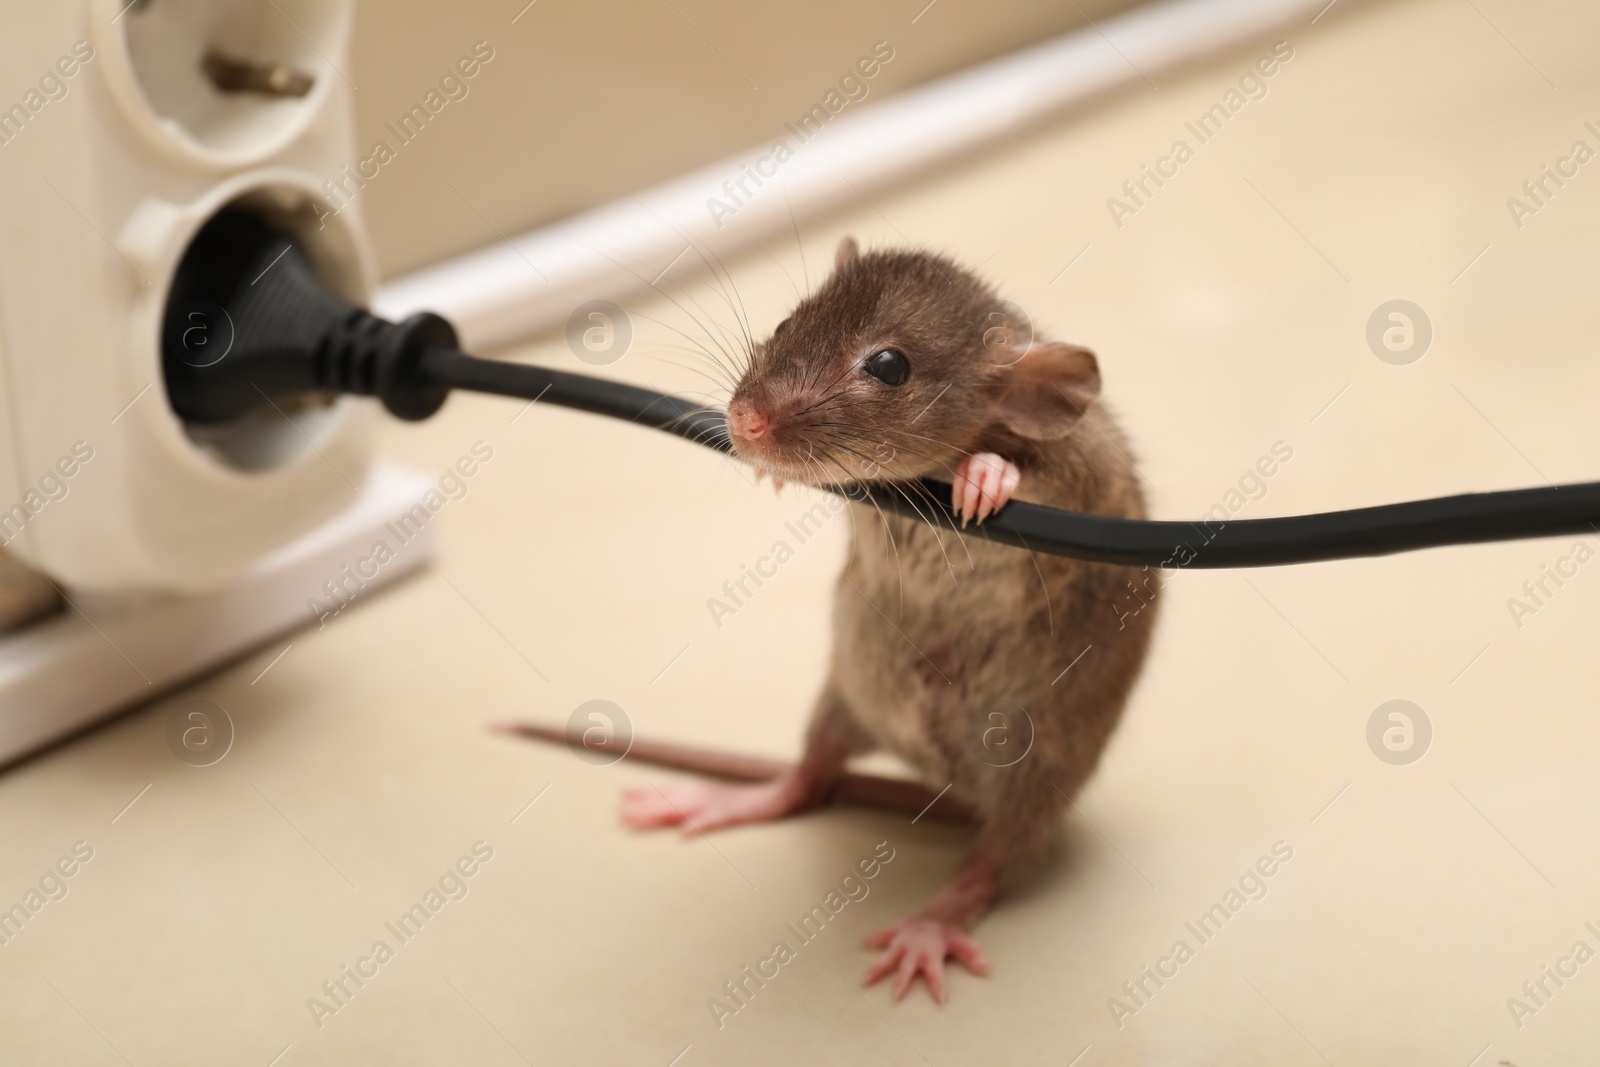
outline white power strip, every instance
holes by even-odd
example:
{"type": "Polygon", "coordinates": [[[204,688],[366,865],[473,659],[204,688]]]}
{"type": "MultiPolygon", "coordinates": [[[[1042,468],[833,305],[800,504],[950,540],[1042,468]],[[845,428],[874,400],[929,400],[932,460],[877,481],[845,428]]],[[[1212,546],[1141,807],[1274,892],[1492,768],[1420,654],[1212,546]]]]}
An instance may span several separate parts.
{"type": "Polygon", "coordinates": [[[353,18],[353,0],[61,0],[46,5],[0,4],[0,354],[0,538],[9,553],[71,590],[208,592],[226,588],[261,557],[334,516],[351,502],[371,460],[371,406],[348,401],[290,408],[207,431],[184,425],[165,399],[161,342],[175,270],[196,233],[225,208],[248,211],[297,232],[321,275],[342,297],[365,304],[375,275],[358,210],[332,217],[324,181],[357,156],[351,84],[341,73],[353,18]],[[303,95],[239,89],[239,79],[268,81],[276,72],[309,83],[303,95]]]}
{"type": "Polygon", "coordinates": [[[435,538],[432,524],[398,524],[433,486],[424,475],[380,460],[353,505],[336,518],[259,561],[227,590],[194,596],[161,595],[93,598],[70,594],[71,605],[62,613],[0,638],[0,765],[16,760],[121,709],[137,704],[263,644],[275,635],[319,621],[319,613],[372,592],[422,565],[432,554],[435,538]]]}
{"type": "Polygon", "coordinates": [[[353,19],[353,0],[62,0],[46,5],[0,4],[0,262],[0,540],[10,557],[49,577],[70,606],[0,640],[0,762],[10,761],[260,645],[274,635],[315,620],[310,604],[333,599],[325,581],[358,595],[417,567],[432,549],[429,528],[402,542],[383,525],[416,504],[428,487],[417,475],[371,465],[373,404],[352,399],[294,408],[215,430],[185,426],[170,409],[163,384],[161,340],[174,273],[195,233],[225,209],[250,211],[298,233],[324,280],[351,302],[366,303],[375,281],[358,211],[343,211],[325,227],[325,178],[356,157],[352,86],[342,72],[353,19]],[[395,554],[377,567],[369,558],[376,541],[388,541],[395,554]]]}

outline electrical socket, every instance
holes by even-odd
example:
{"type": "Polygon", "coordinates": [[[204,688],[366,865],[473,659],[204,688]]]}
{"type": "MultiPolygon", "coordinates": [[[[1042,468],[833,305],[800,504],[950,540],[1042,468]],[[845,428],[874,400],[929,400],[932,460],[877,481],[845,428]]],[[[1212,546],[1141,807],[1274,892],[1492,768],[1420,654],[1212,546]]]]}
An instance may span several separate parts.
{"type": "Polygon", "coordinates": [[[223,206],[242,203],[295,230],[334,290],[365,306],[376,283],[357,206],[332,214],[321,179],[356,157],[351,84],[344,70],[354,9],[348,0],[64,0],[0,9],[0,199],[0,481],[0,544],[71,590],[197,592],[222,588],[262,557],[334,515],[354,499],[371,463],[373,405],[348,398],[276,412],[220,431],[191,431],[170,410],[161,376],[161,324],[172,276],[193,234],[223,206]]]}

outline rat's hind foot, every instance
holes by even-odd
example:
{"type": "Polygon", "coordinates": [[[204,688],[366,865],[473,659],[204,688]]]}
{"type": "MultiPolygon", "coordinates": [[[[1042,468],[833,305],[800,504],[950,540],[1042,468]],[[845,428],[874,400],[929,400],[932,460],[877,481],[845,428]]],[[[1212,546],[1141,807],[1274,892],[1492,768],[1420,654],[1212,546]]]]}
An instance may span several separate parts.
{"type": "Polygon", "coordinates": [[[635,830],[680,825],[688,833],[779,819],[810,806],[816,801],[794,774],[788,774],[767,783],[739,784],[720,782],[694,782],[660,787],[652,785],[623,792],[622,819],[635,830]]]}
{"type": "Polygon", "coordinates": [[[884,951],[866,974],[866,985],[873,985],[892,971],[897,972],[892,991],[896,1000],[902,999],[920,973],[924,977],[936,1002],[944,1004],[947,994],[944,960],[952,956],[974,974],[985,977],[989,972],[989,966],[977,942],[956,924],[931,917],[914,916],[867,937],[866,945],[884,951]]]}
{"type": "Polygon", "coordinates": [[[949,883],[920,912],[867,938],[868,947],[884,950],[866,974],[866,984],[872,985],[894,970],[897,974],[892,990],[897,1000],[903,997],[921,973],[937,1003],[943,1004],[947,992],[944,961],[953,956],[975,975],[988,975],[989,966],[978,944],[965,932],[985,914],[998,886],[999,867],[988,844],[981,842],[979,847],[962,865],[949,883]]]}
{"type": "Polygon", "coordinates": [[[1007,504],[1020,480],[1020,469],[1014,464],[995,453],[976,453],[964,459],[956,471],[953,480],[952,505],[964,524],[975,518],[978,523],[1007,504]]]}

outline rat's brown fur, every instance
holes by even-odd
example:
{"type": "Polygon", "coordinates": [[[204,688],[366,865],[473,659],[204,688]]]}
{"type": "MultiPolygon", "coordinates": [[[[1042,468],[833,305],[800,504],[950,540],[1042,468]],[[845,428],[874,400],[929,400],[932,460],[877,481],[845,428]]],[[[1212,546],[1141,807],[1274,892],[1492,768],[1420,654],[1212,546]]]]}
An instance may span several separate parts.
{"type": "MultiPolygon", "coordinates": [[[[852,505],[855,545],[836,589],[832,666],[809,731],[808,751],[851,754],[882,748],[905,760],[936,790],[945,786],[980,812],[983,846],[999,865],[1024,857],[1049,839],[1070,799],[1094,770],[1144,662],[1156,613],[1153,602],[1134,615],[1113,609],[1114,600],[1137,572],[968,539],[858,503],[852,505]]],[[[949,477],[965,454],[997,452],[1023,471],[1015,498],[1069,510],[1134,518],[1145,516],[1144,501],[1124,437],[1105,408],[1074,397],[1080,418],[1060,439],[1038,440],[1016,433],[996,414],[1002,366],[1016,358],[1008,348],[998,357],[990,330],[1007,309],[983,282],[944,258],[913,252],[857,254],[847,241],[835,274],[758,350],[733,399],[773,413],[772,442],[754,461],[783,477],[816,483],[949,477]],[[891,390],[851,372],[862,355],[888,345],[905,351],[915,370],[905,385],[891,390]]]]}
{"type": "MultiPolygon", "coordinates": [[[[1036,850],[1057,828],[1062,810],[1094,770],[1145,659],[1155,615],[1153,603],[1135,615],[1114,611],[1115,597],[1135,575],[1126,569],[1031,553],[981,540],[956,540],[921,523],[853,504],[856,543],[835,591],[833,662],[810,732],[848,737],[852,753],[883,747],[908,763],[935,789],[945,786],[979,811],[984,839],[1002,865],[1036,850]]],[[[1083,440],[1089,427],[1039,453],[1025,474],[1015,498],[1069,510],[1143,518],[1143,501],[1118,432],[1102,411],[1095,424],[1110,439],[1083,440]]]]}
{"type": "MultiPolygon", "coordinates": [[[[938,1001],[946,996],[945,960],[953,956],[975,974],[989,969],[969,931],[994,899],[1003,867],[1039,848],[1057,828],[1063,809],[1094,769],[1144,661],[1155,616],[1153,602],[1130,614],[1113,606],[1133,571],[1048,556],[975,540],[855,503],[853,551],[837,586],[832,663],[800,764],[765,783],[687,783],[629,791],[622,816],[636,828],[680,825],[694,832],[782,817],[823,801],[841,779],[849,756],[880,747],[901,756],[936,790],[946,788],[978,813],[981,825],[977,849],[923,909],[867,939],[881,954],[865,976],[869,985],[894,972],[897,998],[921,975],[938,1001]]],[[[729,405],[728,428],[738,454],[780,478],[833,487],[841,482],[889,481],[910,494],[925,492],[917,478],[953,475],[961,514],[981,519],[1007,495],[1061,509],[1142,518],[1145,509],[1127,446],[1098,399],[1101,378],[1093,354],[1074,345],[1035,342],[987,286],[946,259],[918,252],[860,254],[846,238],[834,274],[756,349],[729,405]]]]}

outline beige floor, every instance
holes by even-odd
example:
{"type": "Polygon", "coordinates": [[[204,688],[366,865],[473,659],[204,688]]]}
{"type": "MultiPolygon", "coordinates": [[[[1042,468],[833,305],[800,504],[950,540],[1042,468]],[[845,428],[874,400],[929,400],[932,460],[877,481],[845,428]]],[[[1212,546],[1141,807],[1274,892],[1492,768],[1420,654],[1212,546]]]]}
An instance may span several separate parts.
{"type": "MultiPolygon", "coordinates": [[[[1518,1027],[1506,1002],[1600,924],[1600,715],[1595,712],[1600,573],[1584,568],[1518,628],[1506,602],[1573,546],[1563,539],[1256,572],[1186,573],[1174,579],[1156,653],[1120,733],[1049,863],[1017,882],[981,931],[995,974],[955,977],[949,1006],[852,989],[869,959],[858,938],[918,905],[962,858],[961,831],[844,809],[700,840],[630,836],[614,817],[618,789],[662,776],[486,735],[489,717],[562,718],[599,697],[622,705],[639,733],[790,756],[823,668],[828,587],[848,534],[837,521],[719,630],[704,603],[809,505],[806,493],[758,491],[722,459],[638,429],[567,413],[459,396],[429,425],[385,427],[387,452],[438,472],[484,440],[494,456],[439,517],[443,553],[431,572],[291,638],[254,657],[0,777],[0,907],[18,899],[80,839],[94,855],[0,955],[0,1062],[166,1064],[898,1064],[1568,1064],[1592,1058],[1600,1026],[1600,963],[1588,962],[1518,1027]],[[705,1004],[880,841],[896,852],[871,889],[719,1031],[705,1004]],[[195,696],[223,706],[238,727],[233,751],[209,769],[180,764],[163,739],[172,710],[195,696]],[[1435,735],[1421,762],[1391,767],[1366,746],[1368,716],[1396,697],[1425,708],[1435,735]],[[1294,854],[1214,939],[1202,946],[1184,930],[1279,841],[1294,854]],[[480,840],[494,854],[410,944],[385,929],[480,840]],[[1195,954],[1119,1029],[1106,1002],[1182,938],[1195,954]],[[306,1003],[382,938],[396,952],[319,1030],[306,1003]]],[[[812,278],[842,232],[872,244],[927,243],[977,263],[1050,332],[1095,346],[1162,516],[1198,516],[1280,440],[1295,453],[1242,514],[1261,516],[1596,476],[1594,238],[1600,227],[1600,162],[1584,168],[1519,230],[1504,202],[1600,123],[1593,5],[1423,1],[1339,6],[1288,35],[1295,58],[1120,231],[1104,203],[1235,81],[1264,44],[1131,93],[804,230],[812,278]],[[1363,338],[1372,309],[1399,296],[1425,307],[1436,336],[1424,360],[1401,368],[1378,361],[1363,338]]],[[[730,264],[754,323],[775,324],[802,270],[792,238],[730,264]]],[[[641,335],[617,376],[690,390],[662,322],[685,324],[662,300],[631,305],[641,335]]],[[[553,338],[525,355],[578,367],[553,338]]]]}

